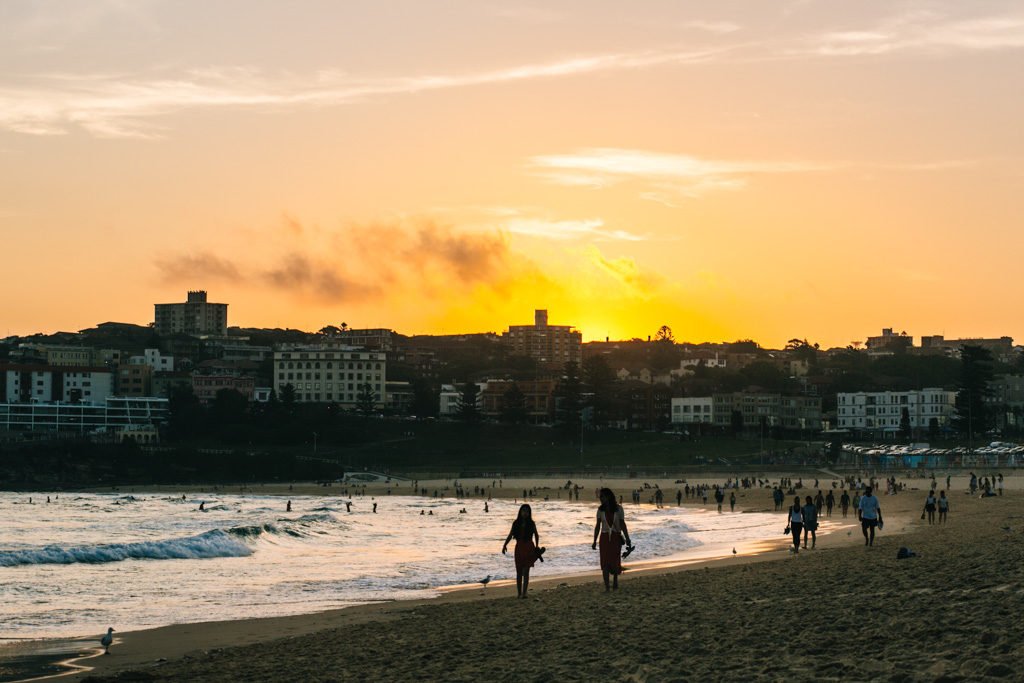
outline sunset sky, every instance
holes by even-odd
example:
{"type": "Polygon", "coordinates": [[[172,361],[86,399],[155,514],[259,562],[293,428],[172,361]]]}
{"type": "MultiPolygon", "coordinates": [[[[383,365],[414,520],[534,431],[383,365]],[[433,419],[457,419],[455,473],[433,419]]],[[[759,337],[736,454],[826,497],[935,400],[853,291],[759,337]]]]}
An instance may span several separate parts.
{"type": "Polygon", "coordinates": [[[1020,2],[659,1],[645,2],[407,2],[116,0],[6,0],[0,4],[0,336],[81,329],[108,320],[149,324],[155,302],[183,301],[188,289],[207,289],[213,301],[228,302],[230,325],[316,329],[328,324],[392,328],[406,334],[496,331],[532,322],[534,308],[549,308],[551,324],[575,324],[587,339],[645,337],[667,323],[681,341],[752,339],[774,347],[795,336],[842,347],[886,327],[950,337],[1010,335],[1024,343],[1024,9],[1020,2]]]}

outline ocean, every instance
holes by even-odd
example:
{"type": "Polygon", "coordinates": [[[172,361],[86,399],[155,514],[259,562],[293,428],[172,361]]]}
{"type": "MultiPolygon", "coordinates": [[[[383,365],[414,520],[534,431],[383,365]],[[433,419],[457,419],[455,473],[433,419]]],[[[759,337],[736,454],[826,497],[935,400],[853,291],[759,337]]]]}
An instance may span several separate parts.
{"type": "MultiPolygon", "coordinates": [[[[348,497],[292,497],[292,512],[286,512],[286,499],[277,496],[190,494],[186,497],[148,494],[61,494],[27,493],[0,493],[0,639],[59,638],[101,633],[110,625],[120,632],[178,623],[301,614],[372,602],[430,597],[451,586],[473,585],[489,574],[494,582],[516,578],[511,546],[504,557],[499,551],[519,506],[510,500],[491,500],[485,513],[483,500],[406,496],[348,497]]],[[[682,560],[709,545],[736,544],[780,536],[784,519],[768,513],[727,513],[671,507],[626,505],[626,517],[636,549],[626,566],[682,560]]],[[[591,545],[596,505],[556,500],[530,501],[546,553],[531,575],[534,579],[596,571],[598,558],[591,545]]]]}

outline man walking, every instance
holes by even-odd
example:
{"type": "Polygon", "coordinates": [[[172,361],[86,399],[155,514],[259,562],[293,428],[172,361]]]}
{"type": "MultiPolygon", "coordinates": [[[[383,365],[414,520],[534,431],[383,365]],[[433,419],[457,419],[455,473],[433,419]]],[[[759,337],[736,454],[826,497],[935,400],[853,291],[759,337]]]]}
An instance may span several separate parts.
{"type": "Polygon", "coordinates": [[[872,547],[875,535],[875,528],[882,523],[882,513],[879,500],[873,493],[872,487],[868,487],[865,491],[865,495],[860,498],[858,509],[858,517],[861,522],[863,534],[865,538],[865,545],[872,547]]]}

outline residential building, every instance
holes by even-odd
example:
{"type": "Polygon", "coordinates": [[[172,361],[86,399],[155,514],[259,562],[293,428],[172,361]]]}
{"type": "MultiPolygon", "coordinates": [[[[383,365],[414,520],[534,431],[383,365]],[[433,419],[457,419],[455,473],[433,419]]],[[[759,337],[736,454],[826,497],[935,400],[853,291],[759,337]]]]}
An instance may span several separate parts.
{"type": "Polygon", "coordinates": [[[1001,429],[1008,427],[1019,429],[1024,426],[1024,375],[1004,375],[996,378],[988,384],[993,394],[987,400],[996,418],[996,425],[1001,429]]]}
{"type": "Polygon", "coordinates": [[[936,426],[942,427],[948,425],[955,411],[955,391],[933,388],[926,388],[921,390],[897,392],[861,392],[837,394],[837,419],[839,428],[883,433],[899,431],[904,408],[908,412],[912,430],[928,429],[934,419],[936,426]]]}
{"type": "Polygon", "coordinates": [[[414,397],[414,392],[412,384],[407,381],[387,381],[385,386],[387,401],[386,408],[393,413],[398,414],[407,414],[410,410],[414,397]]]}
{"type": "Polygon", "coordinates": [[[29,402],[48,403],[54,402],[71,403],[102,403],[113,394],[113,374],[109,369],[100,367],[56,366],[9,364],[0,364],[0,403],[25,403],[29,402]]]}
{"type": "Polygon", "coordinates": [[[994,359],[1003,362],[1012,362],[1015,351],[1012,337],[1006,336],[998,338],[982,338],[946,339],[941,335],[921,336],[921,353],[940,353],[952,357],[959,358],[961,348],[966,345],[982,347],[991,352],[994,359]]]}
{"type": "Polygon", "coordinates": [[[335,403],[345,407],[354,408],[363,385],[369,384],[375,396],[375,405],[382,408],[386,405],[386,354],[342,345],[323,344],[307,346],[283,346],[274,352],[274,390],[279,398],[288,384],[294,389],[296,402],[335,403]]]}
{"type": "Polygon", "coordinates": [[[0,430],[20,432],[53,432],[85,434],[99,432],[118,432],[156,425],[166,421],[168,414],[168,400],[163,398],[129,398],[112,396],[97,404],[71,404],[51,402],[20,403],[0,401],[0,430]]]}
{"type": "Polygon", "coordinates": [[[227,312],[228,304],[207,302],[207,291],[188,291],[186,303],[155,304],[155,331],[161,335],[184,334],[193,335],[212,335],[227,336],[227,312]]]}
{"type": "Polygon", "coordinates": [[[52,366],[99,367],[117,365],[120,361],[120,351],[109,349],[100,349],[84,346],[41,344],[20,344],[15,351],[15,356],[26,361],[39,362],[52,366]]]}
{"type": "Polygon", "coordinates": [[[671,420],[673,424],[713,423],[713,399],[710,395],[706,397],[676,397],[671,399],[671,420]]]}
{"type": "Polygon", "coordinates": [[[529,325],[510,326],[508,331],[502,335],[502,340],[510,354],[530,357],[536,361],[540,367],[549,370],[560,370],[568,362],[580,363],[582,356],[582,336],[580,331],[574,330],[572,326],[554,326],[548,324],[548,314],[546,310],[535,310],[535,324],[529,325]]]}
{"type": "Polygon", "coordinates": [[[548,424],[554,419],[555,411],[557,382],[553,380],[489,380],[482,385],[480,396],[481,415],[494,419],[500,419],[504,413],[506,393],[515,385],[523,395],[523,404],[526,421],[531,424],[548,424]]]}
{"type": "Polygon", "coordinates": [[[904,332],[898,333],[894,333],[893,328],[883,328],[881,335],[868,337],[866,343],[866,348],[870,351],[888,351],[898,347],[908,348],[913,346],[913,337],[908,335],[904,332]]]}
{"type": "Polygon", "coordinates": [[[394,349],[396,334],[393,330],[381,328],[369,329],[352,329],[346,328],[331,337],[346,345],[381,351],[390,351],[394,349]]]}
{"type": "Polygon", "coordinates": [[[131,356],[129,359],[129,364],[136,365],[147,365],[151,367],[154,372],[174,372],[174,356],[162,355],[159,349],[145,349],[143,356],[131,356]]]}
{"type": "Polygon", "coordinates": [[[151,366],[144,364],[128,364],[117,367],[117,384],[116,391],[119,396],[136,397],[144,397],[153,396],[153,387],[152,383],[154,372],[151,366]]]}
{"type": "Polygon", "coordinates": [[[617,423],[620,428],[650,430],[663,428],[671,422],[672,402],[672,389],[662,384],[649,384],[633,380],[621,381],[615,385],[616,399],[615,403],[619,408],[612,421],[617,423]]]}
{"type": "Polygon", "coordinates": [[[175,389],[180,388],[192,388],[192,375],[188,372],[176,372],[172,373],[158,373],[153,375],[151,383],[152,396],[159,397],[169,398],[175,389]]]}
{"type": "Polygon", "coordinates": [[[204,404],[209,403],[215,400],[218,392],[225,389],[236,391],[249,402],[254,401],[255,387],[255,379],[251,376],[224,373],[202,374],[197,372],[192,374],[192,386],[194,395],[204,404]]]}
{"type": "Polygon", "coordinates": [[[819,396],[785,396],[775,393],[735,392],[728,394],[717,394],[713,396],[713,414],[714,424],[719,427],[730,428],[735,426],[734,420],[737,413],[740,418],[744,429],[759,429],[762,425],[769,428],[776,427],[793,431],[819,431],[822,426],[822,403],[819,396]]]}

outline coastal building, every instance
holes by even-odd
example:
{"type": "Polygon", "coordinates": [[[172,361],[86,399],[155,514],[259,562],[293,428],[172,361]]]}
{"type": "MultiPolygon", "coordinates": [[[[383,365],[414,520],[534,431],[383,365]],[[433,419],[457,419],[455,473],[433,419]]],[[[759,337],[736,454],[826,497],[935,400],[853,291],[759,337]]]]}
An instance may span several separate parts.
{"type": "Polygon", "coordinates": [[[529,357],[536,361],[540,367],[549,370],[561,370],[567,362],[581,363],[582,354],[582,333],[571,326],[561,326],[549,325],[547,310],[535,310],[535,321],[533,325],[513,325],[501,336],[509,354],[529,357]]]}
{"type": "Polygon", "coordinates": [[[344,328],[331,336],[342,344],[380,351],[392,351],[395,347],[396,334],[393,330],[381,328],[361,329],[344,328]]]}
{"type": "Polygon", "coordinates": [[[714,394],[713,399],[713,421],[716,426],[726,428],[758,429],[762,427],[773,428],[780,428],[792,431],[819,431],[822,427],[822,404],[820,396],[787,396],[775,393],[735,392],[726,394],[714,394]]]}
{"type": "Polygon", "coordinates": [[[929,429],[933,423],[937,428],[948,425],[955,411],[955,391],[933,388],[926,388],[921,390],[897,392],[861,392],[837,394],[837,419],[839,428],[882,433],[899,431],[904,408],[908,412],[911,429],[929,429]]]}
{"type": "Polygon", "coordinates": [[[132,397],[144,397],[153,395],[153,386],[152,382],[154,374],[153,368],[145,364],[129,364],[118,367],[116,376],[117,378],[116,391],[118,395],[132,397]]]}
{"type": "Polygon", "coordinates": [[[706,397],[677,397],[671,399],[671,420],[673,424],[713,423],[713,399],[710,395],[706,397]]]}
{"type": "Polygon", "coordinates": [[[550,424],[555,416],[557,382],[553,380],[489,380],[483,384],[479,396],[479,400],[482,416],[500,421],[506,414],[507,405],[506,394],[515,386],[519,391],[523,399],[522,408],[524,421],[531,424],[550,424]]]}
{"type": "Polygon", "coordinates": [[[943,354],[952,357],[959,358],[962,346],[976,346],[984,348],[991,352],[993,358],[999,361],[1009,363],[1013,361],[1014,350],[1013,337],[1005,336],[998,338],[980,338],[946,339],[941,335],[921,336],[921,353],[943,354]]]}
{"type": "Polygon", "coordinates": [[[228,390],[235,391],[244,397],[249,402],[253,402],[255,395],[255,377],[229,373],[218,373],[204,374],[197,372],[192,374],[192,386],[194,395],[204,404],[214,401],[221,390],[228,390]]]}
{"type": "Polygon", "coordinates": [[[0,403],[26,403],[30,402],[45,403],[57,402],[70,403],[101,403],[114,394],[114,380],[112,372],[108,368],[80,366],[53,366],[10,364],[0,364],[0,403]]]}
{"type": "Polygon", "coordinates": [[[347,408],[354,408],[363,385],[369,384],[375,396],[375,406],[382,408],[386,405],[386,353],[341,345],[321,344],[306,346],[283,346],[274,351],[273,387],[278,397],[282,397],[285,387],[290,386],[297,402],[310,403],[335,403],[347,408]]]}
{"type": "Polygon", "coordinates": [[[898,348],[909,348],[913,346],[913,337],[906,334],[906,332],[894,333],[893,328],[882,328],[881,335],[873,336],[869,336],[866,341],[866,348],[870,351],[891,351],[898,348]]]}
{"type": "Polygon", "coordinates": [[[143,356],[131,356],[129,359],[129,364],[134,365],[146,365],[152,368],[153,372],[174,372],[174,356],[162,355],[159,349],[145,349],[143,356]]]}
{"type": "Polygon", "coordinates": [[[84,346],[24,343],[19,345],[12,355],[24,361],[38,362],[51,366],[61,366],[93,367],[116,366],[120,361],[120,351],[112,349],[100,349],[84,346]]]}
{"type": "Polygon", "coordinates": [[[191,335],[210,335],[227,336],[227,312],[228,304],[207,302],[207,291],[188,291],[186,303],[177,303],[155,304],[155,331],[161,335],[184,334],[191,335]]]}
{"type": "Polygon", "coordinates": [[[142,398],[108,397],[99,404],[47,402],[18,403],[0,400],[0,431],[40,433],[54,433],[85,434],[109,432],[114,433],[159,425],[167,420],[169,401],[163,398],[142,398]]]}

